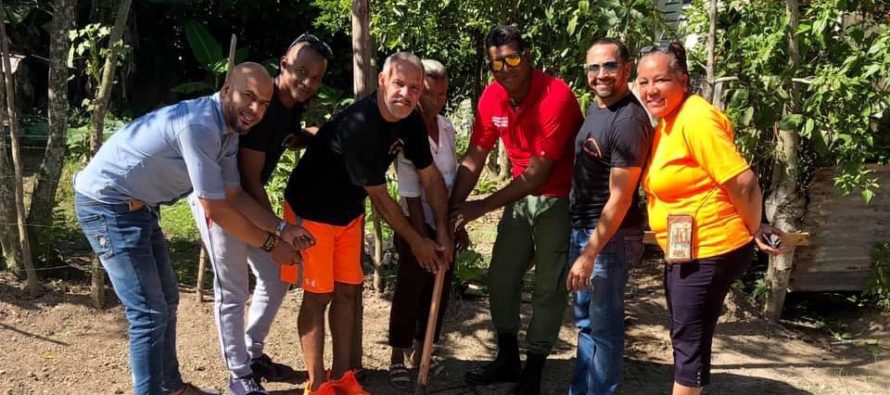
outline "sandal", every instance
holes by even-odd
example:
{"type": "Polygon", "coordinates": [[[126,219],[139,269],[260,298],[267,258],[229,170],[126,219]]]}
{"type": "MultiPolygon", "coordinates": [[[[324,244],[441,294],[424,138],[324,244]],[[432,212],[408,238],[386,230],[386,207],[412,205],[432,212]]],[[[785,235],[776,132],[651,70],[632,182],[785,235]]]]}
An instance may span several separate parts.
{"type": "Polygon", "coordinates": [[[402,363],[398,363],[391,365],[389,370],[390,384],[394,387],[400,390],[407,390],[409,387],[411,382],[410,373],[406,366],[402,363]]]}
{"type": "Polygon", "coordinates": [[[432,358],[430,362],[429,373],[429,377],[435,379],[443,379],[448,377],[448,371],[445,366],[443,362],[437,358],[432,358]]]}

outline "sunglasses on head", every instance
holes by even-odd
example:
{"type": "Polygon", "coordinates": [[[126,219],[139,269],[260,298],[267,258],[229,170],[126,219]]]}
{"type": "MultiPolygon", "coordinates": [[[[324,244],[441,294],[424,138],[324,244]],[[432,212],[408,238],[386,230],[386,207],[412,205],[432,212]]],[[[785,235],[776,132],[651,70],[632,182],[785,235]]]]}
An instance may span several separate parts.
{"type": "Polygon", "coordinates": [[[653,52],[669,53],[676,54],[674,49],[673,44],[660,44],[658,45],[651,45],[643,47],[640,51],[640,55],[643,56],[653,52]]]}
{"type": "Polygon", "coordinates": [[[601,70],[607,73],[614,73],[618,71],[620,64],[616,61],[610,61],[599,64],[588,64],[584,66],[587,72],[594,75],[598,75],[601,70]]]}
{"type": "Polygon", "coordinates": [[[332,57],[332,51],[330,47],[325,42],[321,40],[316,36],[312,34],[307,32],[302,34],[295,39],[290,45],[285,53],[287,53],[296,45],[303,42],[307,43],[315,50],[320,54],[327,59],[332,57]]]}
{"type": "Polygon", "coordinates": [[[498,58],[492,59],[489,61],[489,65],[492,70],[496,72],[502,71],[504,69],[505,65],[509,65],[511,67],[515,67],[519,66],[522,62],[522,53],[514,53],[498,58]]]}

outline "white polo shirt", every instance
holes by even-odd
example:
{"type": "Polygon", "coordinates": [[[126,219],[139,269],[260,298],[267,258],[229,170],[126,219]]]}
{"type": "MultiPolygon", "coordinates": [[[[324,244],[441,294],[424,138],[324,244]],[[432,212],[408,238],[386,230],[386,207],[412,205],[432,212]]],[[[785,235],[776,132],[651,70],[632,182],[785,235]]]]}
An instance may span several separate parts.
{"type": "MultiPolygon", "coordinates": [[[[437,121],[439,132],[438,144],[428,137],[431,152],[434,162],[444,179],[449,195],[453,186],[457,168],[455,153],[455,135],[456,131],[451,121],[441,115],[437,115],[437,121]]],[[[417,197],[421,198],[426,223],[435,229],[435,217],[428,203],[415,167],[412,162],[404,157],[403,153],[399,153],[396,164],[398,183],[398,190],[400,197],[400,204],[404,213],[408,214],[405,198],[417,197]]]]}

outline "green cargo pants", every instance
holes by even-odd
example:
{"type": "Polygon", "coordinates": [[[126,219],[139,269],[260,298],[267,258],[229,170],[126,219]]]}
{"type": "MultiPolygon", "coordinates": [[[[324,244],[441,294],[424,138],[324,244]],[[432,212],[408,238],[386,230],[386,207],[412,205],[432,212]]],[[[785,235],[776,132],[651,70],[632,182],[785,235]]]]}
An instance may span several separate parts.
{"type": "Polygon", "coordinates": [[[522,280],[527,270],[534,264],[535,270],[531,320],[527,329],[526,338],[528,343],[527,350],[532,353],[548,355],[557,337],[567,305],[567,291],[565,282],[569,267],[567,253],[570,235],[569,199],[565,198],[527,196],[513,204],[506,206],[498,226],[498,234],[493,248],[488,277],[491,315],[495,328],[498,332],[518,333],[520,323],[520,311],[522,280]]]}

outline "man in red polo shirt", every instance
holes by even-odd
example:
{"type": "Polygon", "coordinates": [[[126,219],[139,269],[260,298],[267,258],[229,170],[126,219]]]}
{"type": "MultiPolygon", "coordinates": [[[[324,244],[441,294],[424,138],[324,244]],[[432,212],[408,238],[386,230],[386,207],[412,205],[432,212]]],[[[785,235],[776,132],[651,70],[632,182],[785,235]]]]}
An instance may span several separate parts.
{"type": "Polygon", "coordinates": [[[487,384],[495,382],[519,382],[513,394],[539,394],[542,367],[557,336],[567,304],[567,291],[564,285],[569,266],[567,255],[570,226],[568,194],[571,186],[573,150],[572,142],[583,120],[579,105],[569,87],[562,81],[533,68],[530,51],[517,28],[510,26],[498,26],[487,35],[486,42],[489,62],[495,81],[487,87],[480,98],[470,144],[458,170],[451,199],[452,217],[459,228],[488,212],[504,207],[492,256],[488,279],[491,315],[497,333],[498,353],[495,361],[466,375],[466,381],[473,384],[487,384]],[[495,146],[498,136],[502,139],[512,165],[513,181],[483,200],[465,201],[477,182],[490,151],[495,146]],[[533,261],[535,268],[532,317],[526,333],[528,353],[525,368],[521,372],[517,336],[520,324],[521,281],[533,261]]]}

